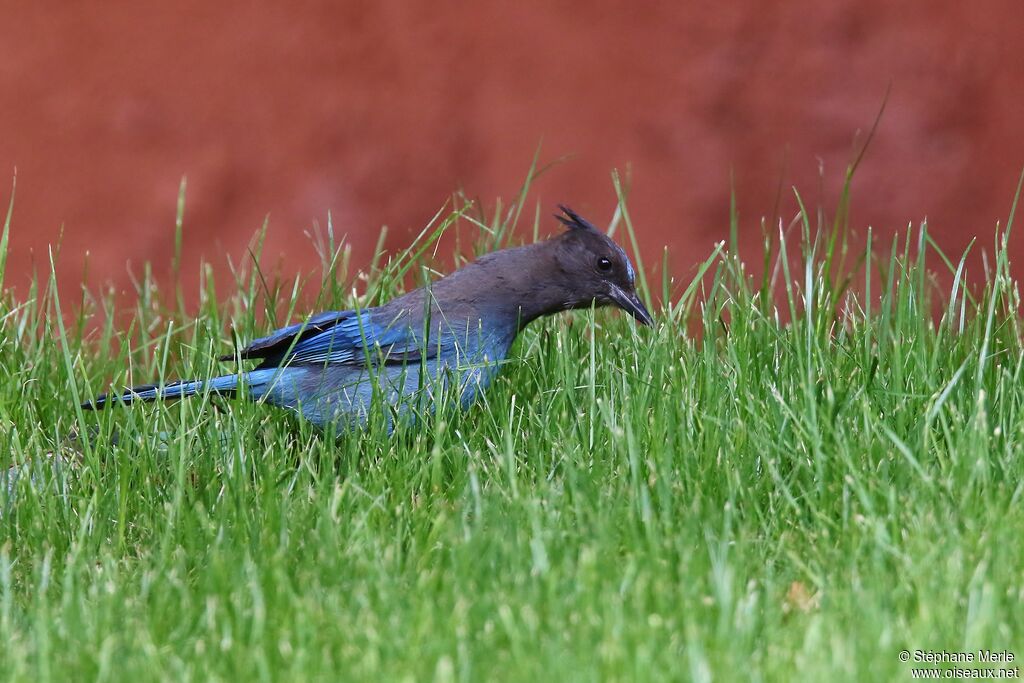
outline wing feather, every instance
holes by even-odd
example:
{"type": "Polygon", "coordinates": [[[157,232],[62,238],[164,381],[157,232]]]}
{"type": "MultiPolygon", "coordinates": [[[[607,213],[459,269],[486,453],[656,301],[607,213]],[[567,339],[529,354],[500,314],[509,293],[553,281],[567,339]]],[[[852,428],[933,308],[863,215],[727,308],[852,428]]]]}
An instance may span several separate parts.
{"type": "MultiPolygon", "coordinates": [[[[329,311],[309,317],[306,321],[279,329],[264,337],[254,340],[239,352],[238,357],[242,360],[266,359],[272,357],[279,357],[286,352],[294,344],[302,340],[316,335],[355,315],[355,311],[329,311]]],[[[226,361],[235,359],[235,354],[222,356],[219,360],[226,361]]]]}
{"type": "MultiPolygon", "coordinates": [[[[287,365],[318,365],[323,364],[366,365],[414,363],[437,356],[436,344],[424,346],[420,341],[421,335],[405,315],[383,321],[378,308],[365,311],[332,311],[312,316],[303,323],[282,328],[264,337],[254,340],[239,353],[241,360],[261,360],[260,368],[287,365]]],[[[221,360],[232,360],[236,356],[228,355],[221,360]]]]}

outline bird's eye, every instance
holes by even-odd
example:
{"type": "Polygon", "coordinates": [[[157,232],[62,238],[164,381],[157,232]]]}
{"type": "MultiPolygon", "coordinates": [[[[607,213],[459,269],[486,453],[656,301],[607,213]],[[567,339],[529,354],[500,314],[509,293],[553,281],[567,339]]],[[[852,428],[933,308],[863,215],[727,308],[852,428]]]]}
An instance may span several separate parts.
{"type": "Polygon", "coordinates": [[[612,267],[612,263],[608,258],[604,257],[600,257],[597,261],[597,267],[599,271],[605,272],[609,272],[612,267]]]}

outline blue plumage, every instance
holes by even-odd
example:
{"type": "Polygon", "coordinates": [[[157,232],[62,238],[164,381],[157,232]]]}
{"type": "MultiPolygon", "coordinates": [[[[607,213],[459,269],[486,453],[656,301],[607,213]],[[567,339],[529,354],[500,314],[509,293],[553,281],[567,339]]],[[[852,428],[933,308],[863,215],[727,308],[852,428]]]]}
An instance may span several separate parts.
{"type": "Polygon", "coordinates": [[[432,410],[436,399],[442,391],[456,391],[462,406],[468,406],[480,391],[486,389],[508,352],[517,330],[511,325],[502,330],[458,328],[446,323],[434,326],[434,333],[425,339],[420,327],[403,322],[381,323],[373,320],[383,312],[373,311],[359,315],[354,314],[339,325],[299,341],[279,360],[276,353],[246,377],[251,395],[270,404],[294,410],[321,428],[331,424],[340,429],[364,425],[377,395],[378,405],[392,407],[386,417],[390,428],[394,418],[413,418],[424,410],[432,410]]]}
{"type": "MultiPolygon", "coordinates": [[[[259,361],[254,369],[207,380],[176,381],[162,386],[143,386],[126,390],[116,398],[125,403],[184,397],[206,391],[233,396],[243,383],[250,398],[294,411],[321,428],[332,426],[340,431],[365,425],[373,406],[387,406],[387,426],[432,410],[441,392],[454,392],[462,406],[468,406],[492,382],[519,331],[534,318],[562,310],[608,304],[619,306],[647,325],[653,320],[635,293],[633,266],[620,247],[564,206],[569,230],[551,240],[489,254],[425,288],[418,289],[374,309],[324,312],[258,339],[223,360],[259,361]]],[[[114,399],[105,394],[84,406],[100,410],[114,399]]]]}

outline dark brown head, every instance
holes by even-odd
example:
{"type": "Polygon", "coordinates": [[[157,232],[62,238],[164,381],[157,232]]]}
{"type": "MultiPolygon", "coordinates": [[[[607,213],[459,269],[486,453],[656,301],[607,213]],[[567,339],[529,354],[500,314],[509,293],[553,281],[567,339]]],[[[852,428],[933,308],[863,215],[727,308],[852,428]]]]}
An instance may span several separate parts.
{"type": "Polygon", "coordinates": [[[585,308],[594,305],[614,305],[627,312],[643,325],[653,325],[653,318],[638,297],[635,287],[635,270],[626,253],[604,233],[566,206],[559,205],[564,215],[555,215],[569,230],[555,240],[554,260],[567,281],[565,308],[585,308]]]}

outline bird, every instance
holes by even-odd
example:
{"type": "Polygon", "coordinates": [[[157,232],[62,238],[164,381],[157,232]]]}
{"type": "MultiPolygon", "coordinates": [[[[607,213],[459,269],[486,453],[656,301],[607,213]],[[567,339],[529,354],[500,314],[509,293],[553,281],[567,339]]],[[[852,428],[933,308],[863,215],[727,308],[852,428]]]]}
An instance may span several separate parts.
{"type": "Polygon", "coordinates": [[[622,309],[643,325],[653,326],[654,320],[636,292],[636,272],[626,252],[606,234],[565,205],[557,205],[561,212],[554,217],[566,228],[549,239],[486,254],[438,280],[372,308],[324,312],[275,331],[218,360],[257,363],[254,368],[208,379],[181,380],[138,386],[101,395],[81,405],[84,409],[99,410],[111,405],[182,398],[205,392],[230,397],[241,393],[250,399],[293,411],[320,430],[350,431],[366,426],[372,410],[382,408],[389,433],[403,420],[413,421],[433,409],[443,392],[456,392],[460,406],[466,408],[487,389],[503,364],[518,333],[534,320],[563,311],[610,305],[622,309]]]}

